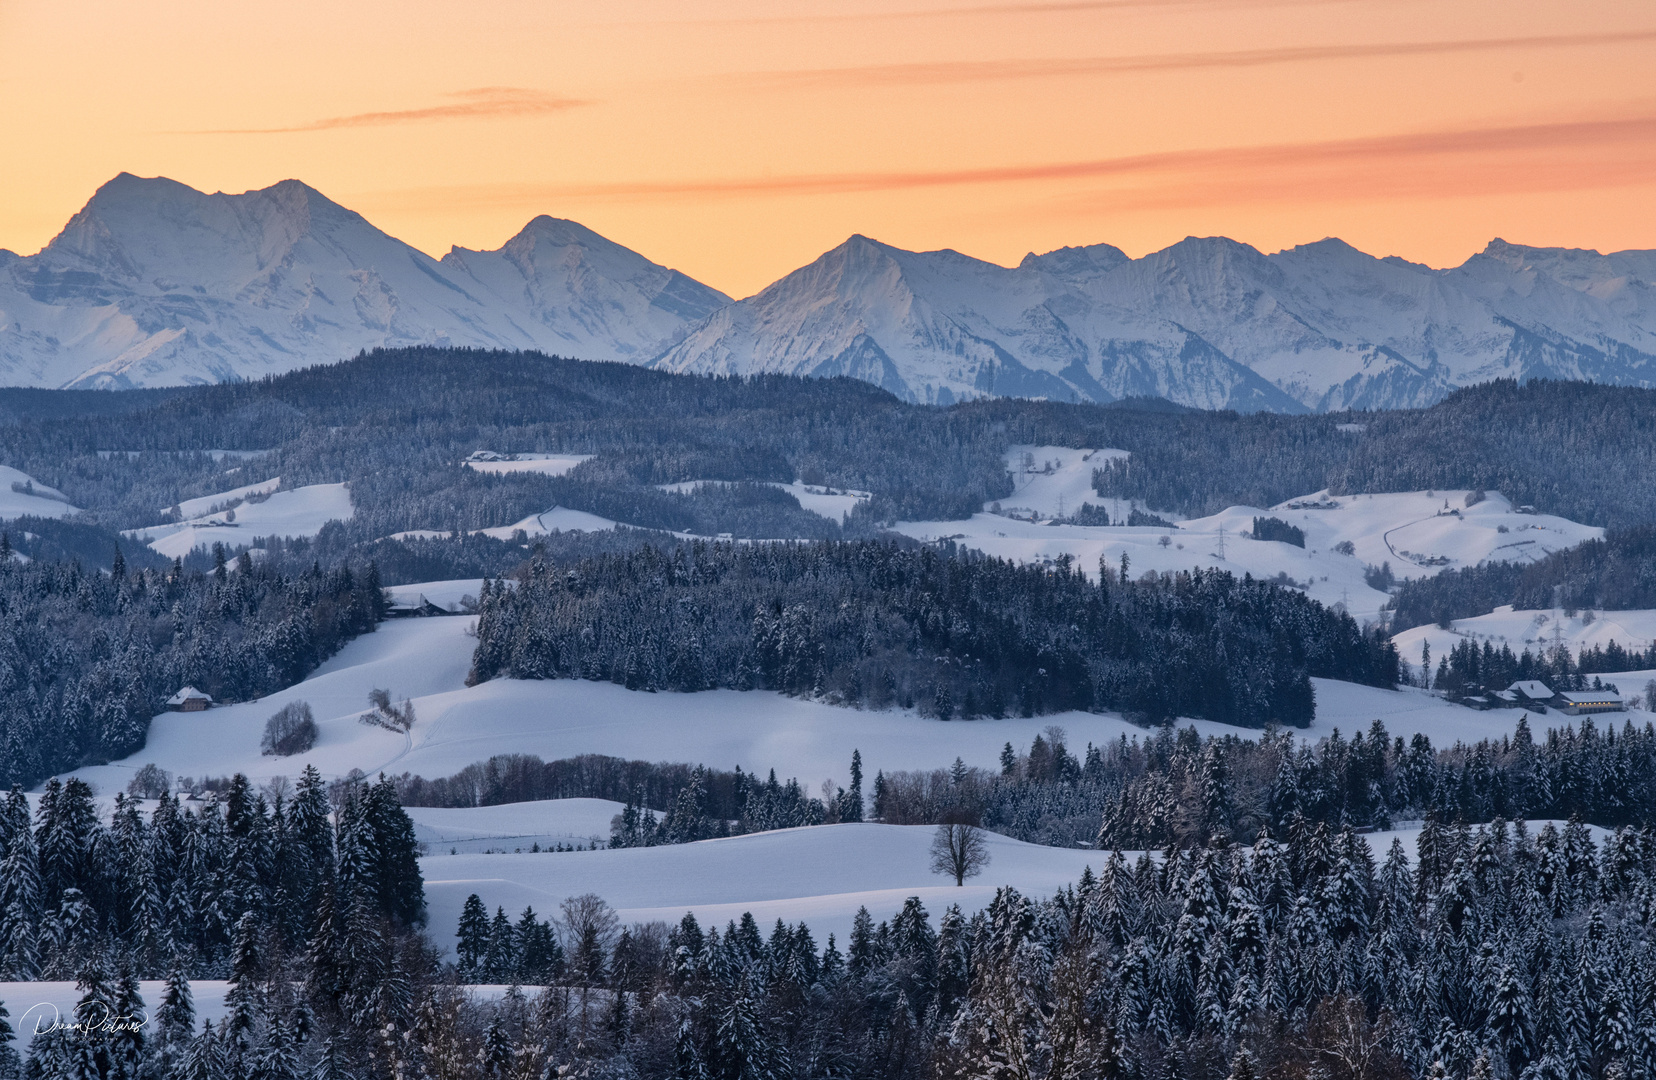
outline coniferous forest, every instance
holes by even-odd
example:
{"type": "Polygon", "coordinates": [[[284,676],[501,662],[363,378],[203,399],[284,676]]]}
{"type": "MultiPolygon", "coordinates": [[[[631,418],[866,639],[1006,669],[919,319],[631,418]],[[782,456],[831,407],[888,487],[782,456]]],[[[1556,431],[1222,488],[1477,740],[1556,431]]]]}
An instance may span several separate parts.
{"type": "MultiPolygon", "coordinates": [[[[1313,416],[1196,412],[1138,400],[1097,407],[1011,399],[919,407],[852,379],[706,378],[526,354],[430,348],[389,351],[255,382],[125,394],[0,390],[0,457],[85,510],[67,518],[10,519],[0,537],[0,845],[0,979],[75,982],[79,1022],[13,1046],[19,1000],[0,1005],[0,1080],[911,1080],[1390,1080],[1651,1080],[1656,1060],[1656,728],[1589,719],[1470,742],[1393,737],[1383,722],[1308,743],[1318,677],[1389,688],[1406,672],[1387,633],[1280,584],[1211,571],[1135,576],[1127,563],[1020,565],[887,532],[894,521],[959,519],[1012,492],[1004,455],[1011,444],[1126,449],[1092,477],[1099,495],[1136,500],[1128,524],[1333,492],[1474,488],[1610,530],[1604,538],[1521,567],[1495,563],[1401,584],[1391,607],[1392,630],[1480,614],[1499,606],[1656,606],[1650,522],[1656,521],[1656,392],[1581,384],[1487,383],[1422,410],[1313,416]],[[1081,748],[1054,726],[989,769],[955,762],[865,775],[857,753],[846,790],[704,763],[500,755],[445,776],[203,777],[178,786],[141,770],[128,793],[96,792],[68,771],[133,755],[169,695],[188,684],[226,703],[290,687],[390,614],[384,585],[483,577],[470,680],[578,678],[656,692],[762,688],[856,709],[906,708],[951,723],[1110,709],[1144,725],[1142,736],[1081,748]],[[784,828],[858,823],[973,828],[1094,854],[1088,874],[1046,899],[999,888],[987,908],[910,900],[884,921],[863,910],[846,941],[803,923],[631,923],[590,893],[537,912],[467,900],[457,925],[431,925],[409,806],[478,807],[557,797],[621,802],[607,846],[652,847],[784,828]],[[226,544],[172,561],[120,531],[177,520],[182,502],[278,475],[283,487],[347,483],[354,514],[303,540],[263,537],[226,523],[226,544]],[[628,523],[612,531],[493,538],[479,533],[555,506],[628,523]],[[480,473],[462,463],[476,450],[585,456],[566,475],[480,473]],[[780,483],[869,493],[838,521],[808,512],[780,483]],[[190,982],[227,980],[226,1015],[204,1024],[190,982]],[[1257,729],[1256,737],[1201,737],[1177,716],[1257,729]],[[1370,842],[1370,833],[1416,821],[1419,846],[1370,842]]],[[[1579,689],[1597,672],[1656,665],[1656,647],[1525,653],[1466,643],[1438,659],[1435,688],[1455,698],[1528,677],[1579,689]]],[[[1292,525],[1258,516],[1252,535],[1304,546],[1292,525]]]]}
{"type": "Polygon", "coordinates": [[[1256,728],[1271,722],[1305,727],[1315,714],[1311,675],[1390,687],[1397,679],[1397,656],[1388,639],[1290,590],[1220,572],[1201,570],[1134,582],[1106,566],[1095,585],[1077,570],[1020,566],[968,553],[905,549],[877,541],[810,545],[696,545],[667,555],[652,548],[558,568],[537,560],[517,587],[487,586],[479,602],[478,644],[471,678],[588,678],[614,681],[633,689],[691,691],[720,686],[823,695],[850,705],[915,707],[940,719],[1112,708],[1155,722],[1182,714],[1256,728]]]}

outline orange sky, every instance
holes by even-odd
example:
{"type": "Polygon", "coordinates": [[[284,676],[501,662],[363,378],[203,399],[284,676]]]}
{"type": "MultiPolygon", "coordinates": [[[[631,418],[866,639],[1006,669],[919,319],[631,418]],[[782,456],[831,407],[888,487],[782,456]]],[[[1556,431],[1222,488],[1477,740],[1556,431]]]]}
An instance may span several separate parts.
{"type": "Polygon", "coordinates": [[[31,254],[104,182],[120,170],[171,177],[205,190],[240,191],[296,176],[435,256],[454,245],[496,247],[538,212],[571,218],[736,296],[746,295],[857,231],[908,248],[950,247],[1002,263],[1065,244],[1112,242],[1136,256],[1191,235],[1225,234],[1270,250],[1335,234],[1365,250],[1454,265],[1492,239],[1613,249],[1656,245],[1656,7],[1647,0],[1095,0],[819,0],[499,0],[230,4],[200,0],[0,0],[0,246],[31,254]]]}

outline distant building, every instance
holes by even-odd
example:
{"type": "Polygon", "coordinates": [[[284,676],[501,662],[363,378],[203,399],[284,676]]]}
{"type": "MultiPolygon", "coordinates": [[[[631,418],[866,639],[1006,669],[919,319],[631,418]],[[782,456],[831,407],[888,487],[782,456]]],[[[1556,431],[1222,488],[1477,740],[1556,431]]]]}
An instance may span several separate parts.
{"type": "Polygon", "coordinates": [[[1525,703],[1514,690],[1502,690],[1493,692],[1489,697],[1496,703],[1494,707],[1519,708],[1525,703]]]}
{"type": "Polygon", "coordinates": [[[448,615],[452,613],[429,601],[422,593],[417,598],[394,601],[388,606],[387,617],[392,618],[425,617],[448,615]]]}
{"type": "Polygon", "coordinates": [[[1537,680],[1526,680],[1512,684],[1507,690],[1517,696],[1521,703],[1528,704],[1543,704],[1551,702],[1555,695],[1553,691],[1543,683],[1537,680]]]}
{"type": "Polygon", "coordinates": [[[1618,711],[1622,711],[1625,707],[1619,692],[1614,690],[1592,690],[1590,691],[1562,691],[1557,696],[1557,707],[1567,715],[1579,715],[1618,711]]]}
{"type": "Polygon", "coordinates": [[[180,690],[167,700],[167,704],[170,709],[183,712],[204,711],[212,705],[212,697],[192,687],[187,686],[180,690]]]}

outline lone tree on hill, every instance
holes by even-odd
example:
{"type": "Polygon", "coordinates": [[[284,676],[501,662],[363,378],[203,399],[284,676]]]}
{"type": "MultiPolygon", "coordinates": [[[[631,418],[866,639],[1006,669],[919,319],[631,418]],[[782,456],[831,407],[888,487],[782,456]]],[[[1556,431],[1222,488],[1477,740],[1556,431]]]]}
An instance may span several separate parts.
{"type": "Polygon", "coordinates": [[[935,873],[954,876],[957,886],[963,886],[965,878],[977,875],[989,863],[990,858],[983,831],[963,814],[949,814],[937,828],[931,847],[931,870],[935,873]]]}

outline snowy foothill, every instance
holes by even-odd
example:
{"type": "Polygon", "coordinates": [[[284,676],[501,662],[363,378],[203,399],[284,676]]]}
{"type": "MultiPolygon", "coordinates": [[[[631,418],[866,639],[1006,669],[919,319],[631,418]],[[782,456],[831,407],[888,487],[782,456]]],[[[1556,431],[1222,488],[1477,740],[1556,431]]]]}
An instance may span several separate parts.
{"type": "Polygon", "coordinates": [[[218,541],[230,548],[251,543],[256,537],[277,536],[286,538],[315,537],[328,521],[351,519],[354,511],[346,483],[301,486],[290,490],[279,490],[280,477],[263,482],[192,500],[180,505],[184,520],[163,525],[125,531],[124,535],[144,543],[163,556],[177,558],[218,541]],[[211,508],[239,500],[243,501],[232,507],[211,513],[211,508]]]}
{"type": "MultiPolygon", "coordinates": [[[[852,750],[861,750],[866,771],[942,768],[959,756],[969,765],[993,769],[1006,742],[1022,750],[1049,724],[1065,728],[1072,749],[1154,734],[1116,715],[1075,712],[1035,717],[943,722],[900,710],[855,710],[767,691],[640,692],[601,681],[499,679],[468,687],[475,619],[463,616],[391,620],[347,645],[303,682],[259,700],[155,717],[144,748],[124,760],[78,770],[106,796],[125,789],[136,769],[151,761],[175,776],[225,776],[239,771],[260,782],[276,775],[295,777],[310,763],[331,778],[356,770],[441,777],[500,753],[536,754],[547,761],[591,752],[650,761],[678,761],[797,777],[814,792],[825,779],[845,786],[852,750]],[[310,704],[321,732],[316,747],[300,755],[276,758],[259,753],[264,724],[276,710],[295,700],[310,704]],[[417,719],[407,734],[357,722],[375,688],[412,701],[417,719]]],[[[1521,714],[1513,710],[1473,711],[1412,687],[1388,690],[1317,678],[1317,719],[1302,737],[1316,740],[1337,729],[1349,736],[1380,718],[1393,735],[1425,734],[1437,745],[1509,734],[1521,714]]],[[[425,596],[441,606],[476,592],[477,580],[397,586],[397,597],[425,596]]],[[[1257,732],[1204,721],[1182,721],[1203,733],[1257,737],[1257,732]]]]}
{"type": "Polygon", "coordinates": [[[1401,656],[1418,664],[1423,644],[1430,646],[1432,657],[1442,657],[1463,640],[1481,647],[1486,641],[1498,650],[1505,645],[1515,653],[1539,651],[1561,645],[1578,655],[1581,650],[1617,643],[1626,648],[1643,651],[1656,641],[1656,610],[1580,610],[1571,614],[1561,609],[1517,610],[1506,604],[1485,615],[1452,621],[1448,630],[1431,623],[1398,633],[1394,638],[1401,656]]]}
{"type": "Polygon", "coordinates": [[[580,464],[591,459],[594,455],[532,453],[502,454],[486,451],[479,451],[463,462],[465,467],[481,472],[499,475],[532,473],[553,476],[563,476],[580,464]]]}
{"type": "Polygon", "coordinates": [[[45,518],[62,518],[81,512],[60,491],[40,483],[26,473],[8,466],[0,466],[0,520],[9,520],[26,516],[45,518]]]}
{"type": "MultiPolygon", "coordinates": [[[[689,910],[703,926],[723,926],[750,911],[763,929],[778,920],[807,923],[821,948],[831,932],[843,946],[858,909],[865,906],[876,920],[890,919],[910,896],[918,896],[935,921],[953,903],[969,915],[989,905],[998,887],[1010,886],[1031,897],[1046,897],[1076,882],[1087,867],[1099,872],[1110,853],[1095,849],[1068,849],[1031,844],[993,833],[985,834],[990,862],[962,887],[931,871],[929,850],[934,827],[855,823],[788,829],[680,845],[596,851],[429,856],[422,859],[431,932],[440,948],[451,947],[465,898],[476,893],[491,912],[498,907],[514,918],[527,906],[549,915],[568,897],[594,892],[615,907],[622,922],[676,922],[689,910]]],[[[1401,828],[1364,835],[1377,861],[1384,860],[1396,839],[1412,864],[1416,860],[1420,824],[1408,823],[1401,828]]],[[[1602,843],[1609,831],[1590,826],[1595,843],[1602,843]]],[[[1532,836],[1548,822],[1527,823],[1532,836]]],[[[1131,863],[1140,853],[1124,853],[1131,863]]]]}
{"type": "Polygon", "coordinates": [[[1429,576],[1447,569],[1495,561],[1530,561],[1602,536],[1604,530],[1548,515],[1519,512],[1503,495],[1488,492],[1480,500],[1466,490],[1344,495],[1320,491],[1267,508],[1235,506],[1208,517],[1171,522],[1166,527],[1080,526],[1054,521],[1089,500],[1118,520],[1133,507],[1090,494],[1092,467],[1117,451],[1086,451],[1049,447],[1020,447],[1007,454],[1018,492],[965,521],[898,523],[895,530],[924,541],[948,540],[1015,562],[1052,564],[1066,556],[1092,577],[1102,560],[1116,568],[1125,554],[1132,576],[1212,567],[1274,580],[1302,590],[1325,605],[1343,604],[1358,621],[1376,620],[1389,595],[1368,585],[1365,570],[1388,563],[1398,579],[1429,576]],[[1304,532],[1304,548],[1284,542],[1250,539],[1254,517],[1273,516],[1304,532]]]}

